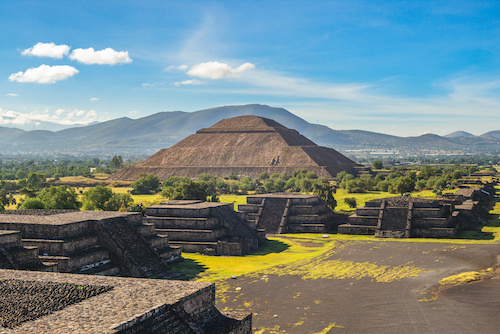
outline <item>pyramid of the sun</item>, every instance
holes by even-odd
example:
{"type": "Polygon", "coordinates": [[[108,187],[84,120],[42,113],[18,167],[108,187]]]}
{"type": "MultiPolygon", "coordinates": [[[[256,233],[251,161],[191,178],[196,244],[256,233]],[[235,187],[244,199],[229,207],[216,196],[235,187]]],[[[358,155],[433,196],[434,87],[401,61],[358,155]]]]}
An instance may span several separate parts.
{"type": "Polygon", "coordinates": [[[296,131],[288,128],[271,119],[255,116],[240,116],[223,120],[208,128],[202,129],[169,148],[163,149],[136,166],[120,170],[111,178],[117,180],[137,180],[141,174],[154,174],[165,180],[172,175],[194,177],[203,173],[224,177],[234,173],[241,176],[255,177],[266,170],[269,174],[282,172],[291,173],[300,168],[314,172],[320,177],[334,177],[339,172],[344,170],[355,175],[358,167],[356,163],[333,149],[319,146],[296,131]]]}

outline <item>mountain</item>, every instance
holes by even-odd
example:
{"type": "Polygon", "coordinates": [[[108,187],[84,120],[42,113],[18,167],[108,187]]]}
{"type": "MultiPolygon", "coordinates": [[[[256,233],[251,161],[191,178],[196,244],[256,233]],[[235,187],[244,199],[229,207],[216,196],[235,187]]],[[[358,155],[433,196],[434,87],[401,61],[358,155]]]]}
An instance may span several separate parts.
{"type": "Polygon", "coordinates": [[[446,138],[457,138],[466,137],[470,137],[474,136],[473,134],[463,131],[456,131],[454,132],[444,136],[446,138]]]}
{"type": "Polygon", "coordinates": [[[414,153],[422,153],[435,151],[495,152],[500,151],[500,131],[493,131],[481,136],[469,136],[464,132],[460,135],[442,137],[430,134],[414,137],[401,137],[360,130],[334,130],[324,125],[312,124],[282,108],[275,108],[264,105],[252,104],[239,106],[226,106],[190,112],[175,111],[158,113],[138,119],[132,119],[125,117],[86,126],[74,127],[56,131],[38,130],[26,131],[12,128],[0,127],[0,151],[4,154],[67,154],[112,155],[119,154],[123,156],[134,155],[148,156],[161,149],[169,147],[202,128],[207,128],[223,119],[246,115],[252,115],[272,119],[298,132],[319,145],[341,150],[363,149],[368,150],[397,150],[414,153]]]}
{"type": "Polygon", "coordinates": [[[498,131],[491,131],[486,133],[482,135],[481,136],[481,137],[490,138],[500,139],[500,130],[496,130],[498,131]]]}

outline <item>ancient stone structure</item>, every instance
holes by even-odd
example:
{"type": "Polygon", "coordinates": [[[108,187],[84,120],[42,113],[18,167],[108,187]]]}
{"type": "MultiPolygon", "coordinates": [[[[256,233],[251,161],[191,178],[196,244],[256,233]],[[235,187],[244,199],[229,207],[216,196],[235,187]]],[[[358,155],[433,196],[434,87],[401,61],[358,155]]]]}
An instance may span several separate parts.
{"type": "Polygon", "coordinates": [[[485,221],[477,214],[478,202],[471,200],[460,201],[456,199],[452,200],[446,199],[438,200],[407,197],[393,197],[373,200],[366,202],[364,207],[357,208],[356,213],[349,217],[349,224],[338,225],[338,233],[374,235],[378,237],[392,237],[396,238],[411,237],[430,237],[441,238],[454,237],[458,230],[475,228],[485,221]]]}
{"type": "Polygon", "coordinates": [[[238,210],[242,217],[247,221],[249,225],[259,229],[263,229],[267,233],[289,233],[326,232],[336,225],[333,211],[326,206],[317,196],[304,194],[292,193],[274,193],[247,197],[247,204],[239,205],[238,210]]]}
{"type": "Polygon", "coordinates": [[[138,165],[123,169],[113,175],[110,179],[119,180],[136,180],[143,174],[155,174],[163,180],[173,175],[193,177],[203,173],[218,176],[225,177],[233,173],[242,176],[256,177],[265,170],[268,174],[285,172],[290,174],[297,169],[302,168],[314,172],[320,177],[333,177],[344,170],[352,174],[357,174],[366,169],[333,149],[319,146],[300,134],[295,130],[287,128],[273,120],[255,116],[240,116],[221,121],[210,127],[201,130],[169,148],[161,150],[138,165]]]}
{"type": "Polygon", "coordinates": [[[139,277],[169,277],[167,262],[180,259],[180,249],[170,246],[166,237],[160,237],[155,234],[154,225],[143,222],[141,213],[47,210],[12,210],[0,215],[0,268],[22,269],[103,275],[117,275],[139,277]]]}
{"type": "Polygon", "coordinates": [[[23,333],[49,334],[60,333],[70,334],[109,333],[129,334],[134,333],[230,334],[246,334],[252,332],[252,315],[247,313],[230,312],[221,313],[215,306],[215,287],[213,283],[174,281],[155,279],[141,279],[24,271],[18,270],[0,270],[0,333],[12,334],[23,333]]]}
{"type": "Polygon", "coordinates": [[[147,208],[144,220],[148,223],[155,226],[156,232],[159,236],[168,236],[171,245],[179,246],[184,252],[198,252],[213,255],[243,255],[256,250],[265,241],[264,237],[259,235],[257,230],[250,228],[232,209],[233,204],[196,201],[169,201],[147,208]]]}

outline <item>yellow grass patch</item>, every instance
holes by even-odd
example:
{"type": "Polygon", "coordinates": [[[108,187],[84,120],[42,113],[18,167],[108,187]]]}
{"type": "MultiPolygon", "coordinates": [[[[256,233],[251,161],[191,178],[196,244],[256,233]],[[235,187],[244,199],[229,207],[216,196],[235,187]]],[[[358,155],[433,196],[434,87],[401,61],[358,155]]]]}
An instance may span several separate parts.
{"type": "MultiPolygon", "coordinates": [[[[400,266],[396,267],[382,266],[366,262],[360,263],[337,260],[328,260],[329,256],[338,248],[343,247],[345,243],[341,244],[331,239],[324,238],[320,235],[308,234],[300,234],[296,235],[289,235],[284,238],[269,238],[271,243],[254,254],[238,257],[222,256],[218,257],[202,255],[197,253],[183,253],[183,257],[189,259],[200,268],[206,269],[197,275],[197,281],[216,281],[226,279],[235,276],[264,277],[270,274],[281,276],[286,275],[295,275],[305,279],[337,279],[354,278],[359,279],[364,277],[370,278],[378,282],[389,282],[417,275],[423,270],[410,266],[400,266]]],[[[174,271],[183,269],[181,264],[173,267],[174,271]]]]}
{"type": "Polygon", "coordinates": [[[481,271],[473,271],[461,273],[456,275],[450,276],[439,281],[440,285],[458,285],[465,284],[471,282],[490,278],[494,276],[495,272],[493,268],[489,268],[481,271]]]}

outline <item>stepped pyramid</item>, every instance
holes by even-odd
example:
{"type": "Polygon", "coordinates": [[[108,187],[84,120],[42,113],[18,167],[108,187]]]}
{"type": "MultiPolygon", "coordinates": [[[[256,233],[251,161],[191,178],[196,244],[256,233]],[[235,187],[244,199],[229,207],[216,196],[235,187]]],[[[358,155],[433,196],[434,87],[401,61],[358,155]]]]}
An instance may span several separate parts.
{"type": "Polygon", "coordinates": [[[141,174],[155,174],[163,180],[173,175],[180,176],[194,177],[203,173],[224,177],[232,173],[242,176],[256,177],[266,170],[269,174],[282,172],[291,173],[301,167],[316,173],[320,177],[334,177],[339,172],[344,170],[352,174],[356,174],[360,167],[354,162],[333,149],[319,146],[296,131],[288,128],[273,120],[262,117],[246,115],[222,120],[211,127],[202,129],[169,148],[161,150],[138,165],[121,170],[110,178],[116,180],[137,180],[141,174]]]}

